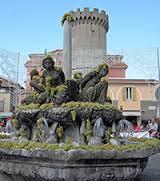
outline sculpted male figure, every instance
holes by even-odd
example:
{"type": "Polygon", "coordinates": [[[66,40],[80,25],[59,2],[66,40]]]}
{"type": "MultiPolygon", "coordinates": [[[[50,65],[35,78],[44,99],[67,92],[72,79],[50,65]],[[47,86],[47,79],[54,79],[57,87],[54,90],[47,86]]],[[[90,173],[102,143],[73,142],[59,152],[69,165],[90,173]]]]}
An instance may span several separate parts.
{"type": "Polygon", "coordinates": [[[51,86],[55,86],[54,87],[65,83],[65,76],[61,68],[57,69],[56,69],[54,65],[55,65],[55,63],[52,58],[53,57],[47,56],[43,59],[42,65],[45,70],[44,71],[42,75],[42,77],[46,80],[47,77],[50,77],[51,79],[51,86]]]}
{"type": "Polygon", "coordinates": [[[88,73],[85,77],[79,80],[79,82],[81,90],[82,97],[83,101],[87,101],[103,103],[107,101],[107,96],[108,82],[107,84],[106,80],[101,81],[101,78],[106,76],[108,73],[108,65],[106,64],[101,64],[97,69],[93,71],[88,73]]]}

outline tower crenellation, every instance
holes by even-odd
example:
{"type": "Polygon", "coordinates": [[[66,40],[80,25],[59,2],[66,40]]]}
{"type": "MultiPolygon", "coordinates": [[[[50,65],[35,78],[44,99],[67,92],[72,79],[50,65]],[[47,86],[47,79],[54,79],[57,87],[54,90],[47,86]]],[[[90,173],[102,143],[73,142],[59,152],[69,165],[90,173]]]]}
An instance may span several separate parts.
{"type": "Polygon", "coordinates": [[[73,16],[74,20],[73,24],[72,25],[72,26],[76,26],[78,24],[93,24],[97,25],[96,24],[105,28],[106,32],[107,32],[109,27],[108,24],[108,16],[104,10],[99,11],[99,9],[95,8],[91,11],[90,10],[88,7],[85,7],[82,12],[79,7],[77,10],[78,11],[70,11],[69,13],[73,16]]]}

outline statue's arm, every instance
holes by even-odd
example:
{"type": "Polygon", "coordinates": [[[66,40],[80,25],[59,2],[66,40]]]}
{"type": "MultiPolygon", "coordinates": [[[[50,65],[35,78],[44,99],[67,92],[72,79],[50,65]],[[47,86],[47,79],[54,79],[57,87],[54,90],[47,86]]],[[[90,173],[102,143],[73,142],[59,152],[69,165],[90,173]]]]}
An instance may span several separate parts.
{"type": "Polygon", "coordinates": [[[83,77],[85,78],[80,79],[79,82],[81,88],[84,88],[86,83],[94,77],[96,76],[96,72],[90,72],[83,77]]]}
{"type": "Polygon", "coordinates": [[[36,91],[37,90],[41,92],[44,92],[45,90],[44,86],[42,85],[44,84],[40,85],[39,84],[36,80],[31,80],[30,84],[32,88],[33,87],[36,91]]]}
{"type": "Polygon", "coordinates": [[[63,84],[65,81],[65,76],[63,71],[61,71],[60,74],[63,84]]]}

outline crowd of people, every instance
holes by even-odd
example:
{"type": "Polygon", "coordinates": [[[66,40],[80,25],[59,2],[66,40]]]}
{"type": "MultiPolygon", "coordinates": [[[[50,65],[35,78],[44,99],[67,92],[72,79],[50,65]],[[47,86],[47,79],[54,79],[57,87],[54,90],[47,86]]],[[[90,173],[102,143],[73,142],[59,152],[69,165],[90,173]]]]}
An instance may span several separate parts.
{"type": "Polygon", "coordinates": [[[135,132],[148,131],[150,136],[151,137],[155,137],[159,138],[160,136],[160,119],[157,119],[152,117],[147,123],[147,125],[145,126],[140,122],[142,121],[138,121],[136,125],[134,125],[134,130],[135,132]]]}

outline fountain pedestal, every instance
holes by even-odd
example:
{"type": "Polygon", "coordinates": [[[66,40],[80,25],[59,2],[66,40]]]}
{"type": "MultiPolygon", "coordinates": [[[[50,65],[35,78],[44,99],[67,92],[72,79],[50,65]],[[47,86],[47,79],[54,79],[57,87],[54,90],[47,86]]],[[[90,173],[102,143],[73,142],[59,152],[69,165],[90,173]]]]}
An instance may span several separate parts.
{"type": "Polygon", "coordinates": [[[7,181],[14,181],[12,180],[21,181],[38,181],[45,180],[50,181],[54,180],[59,181],[65,180],[66,181],[97,181],[110,180],[108,181],[117,180],[128,180],[134,178],[142,172],[146,165],[148,160],[148,157],[157,152],[157,148],[147,148],[142,150],[136,151],[119,151],[87,150],[68,150],[70,151],[58,150],[53,151],[45,150],[36,150],[32,151],[22,150],[16,150],[0,149],[0,180],[7,181]]]}

